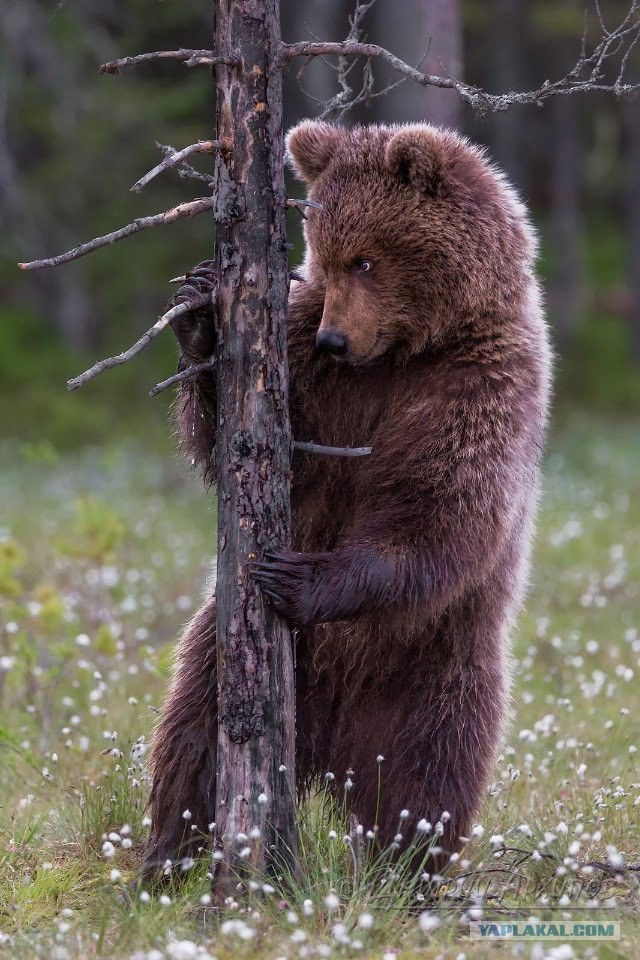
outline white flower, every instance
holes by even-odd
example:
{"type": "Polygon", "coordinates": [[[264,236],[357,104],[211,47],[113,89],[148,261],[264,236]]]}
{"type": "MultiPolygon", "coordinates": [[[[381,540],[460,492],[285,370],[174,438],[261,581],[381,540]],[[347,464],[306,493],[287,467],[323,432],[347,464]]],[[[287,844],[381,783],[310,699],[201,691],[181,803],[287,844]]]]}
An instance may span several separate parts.
{"type": "Polygon", "coordinates": [[[305,899],[303,903],[303,914],[307,917],[313,916],[314,911],[313,904],[311,900],[305,899]]]}
{"type": "Polygon", "coordinates": [[[408,819],[409,815],[410,815],[409,811],[410,810],[404,809],[400,811],[400,815],[399,815],[401,820],[408,819]]]}
{"type": "Polygon", "coordinates": [[[151,898],[151,897],[148,891],[144,890],[139,893],[139,898],[142,903],[146,903],[150,902],[151,898]]]}
{"type": "Polygon", "coordinates": [[[505,842],[503,835],[496,834],[490,837],[490,842],[492,846],[503,846],[505,842]]]}
{"type": "Polygon", "coordinates": [[[420,833],[427,833],[431,831],[431,825],[425,818],[421,818],[416,825],[416,831],[420,833]]]}
{"type": "Polygon", "coordinates": [[[112,883],[117,883],[121,880],[122,874],[120,870],[116,869],[112,869],[110,872],[110,879],[112,883]]]}
{"type": "Polygon", "coordinates": [[[114,857],[116,850],[113,844],[109,841],[105,841],[102,846],[102,854],[105,858],[109,859],[114,857]]]}
{"type": "Polygon", "coordinates": [[[192,814],[190,810],[186,809],[185,809],[182,814],[182,818],[188,821],[192,819],[192,814]]]}
{"type": "Polygon", "coordinates": [[[420,930],[424,933],[428,933],[436,929],[439,925],[440,921],[438,917],[431,913],[427,912],[420,913],[419,922],[420,930]]]}
{"type": "Polygon", "coordinates": [[[372,928],[374,921],[372,914],[368,913],[362,913],[358,919],[358,927],[362,929],[368,930],[372,928]]]}
{"type": "Polygon", "coordinates": [[[165,950],[168,956],[173,960],[196,960],[199,952],[197,946],[194,942],[187,940],[180,940],[166,945],[165,950]]]}
{"type": "Polygon", "coordinates": [[[262,793],[258,795],[257,801],[259,805],[266,805],[268,802],[268,798],[266,794],[262,793]]]}
{"type": "Polygon", "coordinates": [[[325,905],[329,911],[333,911],[337,910],[340,906],[340,900],[333,892],[324,898],[325,905]]]}
{"type": "Polygon", "coordinates": [[[164,906],[169,906],[171,903],[171,899],[168,895],[164,894],[159,897],[159,903],[164,906]]]}
{"type": "Polygon", "coordinates": [[[385,759],[384,756],[380,755],[379,754],[376,758],[376,762],[379,764],[380,764],[385,761],[383,760],[385,759]]]}

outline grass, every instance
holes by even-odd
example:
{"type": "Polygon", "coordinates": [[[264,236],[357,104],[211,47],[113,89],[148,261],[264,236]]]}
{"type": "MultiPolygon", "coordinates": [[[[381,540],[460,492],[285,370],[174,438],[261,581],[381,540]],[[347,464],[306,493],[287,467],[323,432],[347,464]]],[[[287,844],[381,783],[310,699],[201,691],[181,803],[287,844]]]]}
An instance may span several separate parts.
{"type": "Polygon", "coordinates": [[[405,853],[393,861],[387,851],[355,871],[344,814],[317,799],[302,811],[300,828],[303,870],[295,888],[265,890],[261,878],[218,919],[210,907],[207,857],[186,871],[182,882],[147,898],[131,886],[146,831],[144,754],[170,672],[172,644],[180,626],[196,607],[213,550],[215,508],[177,462],[133,449],[88,452],[59,459],[50,447],[6,448],[0,490],[4,521],[0,537],[0,957],[49,957],[60,960],[97,956],[179,960],[238,957],[278,958],[358,956],[373,960],[485,957],[495,947],[468,939],[469,916],[620,921],[623,940],[609,944],[583,943],[503,944],[506,954],[536,958],[601,957],[605,960],[640,956],[639,873],[625,868],[640,862],[640,703],[640,447],[635,426],[573,419],[553,439],[545,470],[545,487],[530,598],[515,635],[513,716],[509,735],[471,842],[441,882],[426,888],[411,882],[405,853]]]}

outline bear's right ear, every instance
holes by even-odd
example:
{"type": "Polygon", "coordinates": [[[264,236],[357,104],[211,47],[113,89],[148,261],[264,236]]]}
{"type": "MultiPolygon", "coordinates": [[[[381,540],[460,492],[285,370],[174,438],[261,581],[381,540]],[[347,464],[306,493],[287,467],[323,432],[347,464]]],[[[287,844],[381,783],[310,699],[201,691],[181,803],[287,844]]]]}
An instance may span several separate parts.
{"type": "Polygon", "coordinates": [[[400,130],[392,136],[387,146],[385,156],[385,164],[391,175],[430,196],[438,196],[442,191],[447,166],[442,132],[435,127],[415,125],[400,130]]]}
{"type": "Polygon", "coordinates": [[[286,147],[293,166],[298,177],[309,185],[313,184],[321,173],[326,169],[337,148],[344,138],[344,130],[325,122],[305,120],[293,128],[286,137],[286,147]]]}

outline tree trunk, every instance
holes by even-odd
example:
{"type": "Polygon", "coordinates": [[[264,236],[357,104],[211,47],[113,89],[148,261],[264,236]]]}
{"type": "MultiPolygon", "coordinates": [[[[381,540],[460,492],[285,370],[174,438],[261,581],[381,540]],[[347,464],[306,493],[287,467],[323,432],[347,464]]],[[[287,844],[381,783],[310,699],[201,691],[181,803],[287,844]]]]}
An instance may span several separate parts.
{"type": "Polygon", "coordinates": [[[638,101],[632,101],[624,105],[629,136],[629,159],[628,163],[629,175],[627,187],[628,260],[627,264],[630,299],[630,334],[631,354],[636,364],[640,365],[640,194],[640,105],[638,101]]]}
{"type": "Polygon", "coordinates": [[[552,122],[551,221],[552,273],[549,292],[549,307],[554,324],[557,341],[561,351],[571,347],[579,325],[583,308],[582,231],[580,211],[580,184],[581,176],[578,102],[575,97],[557,96],[552,103],[552,122]]]}
{"type": "Polygon", "coordinates": [[[283,166],[282,67],[279,58],[280,31],[279,0],[215,0],[215,51],[238,62],[217,67],[217,137],[229,139],[230,150],[218,156],[216,167],[216,253],[220,282],[218,301],[218,400],[217,451],[218,475],[217,655],[219,706],[216,806],[218,848],[214,871],[218,901],[233,892],[246,866],[264,871],[274,857],[292,862],[295,856],[294,691],[292,646],[288,626],[266,605],[248,571],[249,563],[267,550],[290,546],[290,430],[287,401],[286,324],[288,283],[283,166]],[[255,827],[261,829],[260,841],[250,838],[255,827]]]}
{"type": "MultiPolygon", "coordinates": [[[[426,33],[430,42],[429,51],[422,68],[427,73],[441,75],[447,73],[456,79],[463,80],[463,64],[462,15],[460,7],[460,0],[424,0],[426,17],[426,33]]],[[[463,120],[463,101],[453,90],[442,90],[435,88],[429,88],[426,92],[426,107],[423,107],[425,119],[432,123],[455,129],[461,129],[463,120]]]]}

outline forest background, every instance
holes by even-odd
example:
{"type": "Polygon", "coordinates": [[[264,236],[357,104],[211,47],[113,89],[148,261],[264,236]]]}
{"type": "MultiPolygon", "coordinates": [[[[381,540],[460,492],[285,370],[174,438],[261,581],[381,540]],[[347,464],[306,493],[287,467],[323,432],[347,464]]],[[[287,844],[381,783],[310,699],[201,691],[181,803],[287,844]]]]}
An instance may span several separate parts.
{"type": "MultiPolygon", "coordinates": [[[[172,449],[165,416],[169,395],[147,400],[148,387],[174,372],[175,348],[169,333],[138,359],[91,384],[82,397],[66,394],[65,381],[99,357],[125,348],[160,314],[171,289],[167,281],[212,254],[213,229],[207,216],[152,231],[74,263],[28,276],[19,273],[15,262],[51,255],[143,216],[206,192],[206,186],[168,172],[139,195],[127,189],[161,157],[155,142],[179,147],[212,136],[214,94],[209,69],[165,61],[131,69],[119,78],[98,74],[97,64],[134,51],[210,46],[210,5],[154,0],[75,0],[54,4],[37,0],[3,3],[0,23],[0,437],[19,439],[39,455],[134,438],[159,451],[172,449]]],[[[347,123],[430,120],[452,125],[486,146],[529,203],[543,240],[540,262],[558,356],[556,422],[573,413],[634,418],[640,409],[640,103],[598,93],[553,98],[542,107],[517,105],[481,120],[450,90],[424,89],[408,81],[358,106],[344,118],[347,123]]],[[[431,73],[443,70],[492,92],[533,89],[568,72],[578,57],[584,22],[585,4],[564,0],[380,0],[367,17],[368,38],[431,73]]],[[[344,39],[352,0],[282,0],[283,39],[344,39]]],[[[299,79],[300,62],[290,67],[285,94],[285,123],[320,114],[337,89],[335,71],[319,59],[310,62],[299,79]]],[[[290,211],[291,264],[301,257],[301,236],[296,211],[290,211]]],[[[615,26],[629,5],[607,0],[602,13],[615,26]]],[[[378,90],[394,79],[382,63],[373,64],[378,90]]],[[[197,165],[206,172],[213,158],[204,156],[197,165]]],[[[598,35],[594,9],[590,9],[591,29],[598,35]]]]}

